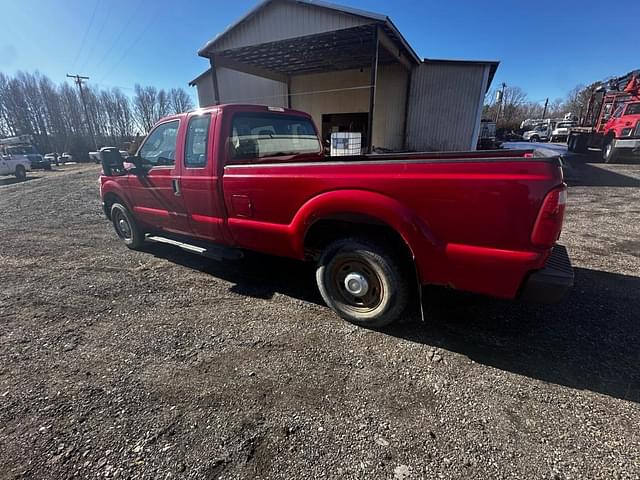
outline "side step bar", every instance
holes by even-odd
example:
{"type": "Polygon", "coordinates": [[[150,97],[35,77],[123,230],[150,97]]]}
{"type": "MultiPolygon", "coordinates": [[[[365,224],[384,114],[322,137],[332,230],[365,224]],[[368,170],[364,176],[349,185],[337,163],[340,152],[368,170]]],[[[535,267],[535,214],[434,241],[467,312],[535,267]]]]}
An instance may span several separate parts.
{"type": "Polygon", "coordinates": [[[147,241],[175,246],[190,253],[194,253],[214,260],[236,260],[240,259],[244,256],[242,251],[236,249],[218,245],[195,242],[188,243],[179,239],[166,236],[154,235],[149,235],[145,237],[147,241]]]}

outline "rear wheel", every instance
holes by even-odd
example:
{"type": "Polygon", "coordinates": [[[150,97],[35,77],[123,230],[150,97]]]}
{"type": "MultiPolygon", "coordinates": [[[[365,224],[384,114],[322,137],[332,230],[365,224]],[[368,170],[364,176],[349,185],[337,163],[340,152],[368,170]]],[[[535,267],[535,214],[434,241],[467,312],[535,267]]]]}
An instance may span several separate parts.
{"type": "Polygon", "coordinates": [[[537,136],[532,136],[529,141],[533,143],[535,143],[539,142],[539,137],[537,136]]]}
{"type": "Polygon", "coordinates": [[[26,170],[24,166],[22,165],[17,165],[15,169],[15,170],[14,174],[17,179],[22,180],[26,179],[26,170]]]}
{"type": "Polygon", "coordinates": [[[316,278],[319,290],[326,304],[347,321],[362,326],[373,328],[383,327],[397,320],[407,307],[408,301],[408,288],[407,277],[403,275],[400,262],[382,245],[357,238],[351,238],[336,241],[328,246],[321,257],[316,272],[316,278]]]}
{"type": "Polygon", "coordinates": [[[116,232],[119,238],[131,249],[138,249],[144,244],[144,234],[131,214],[125,206],[119,203],[114,203],[111,207],[111,218],[116,232]]]}

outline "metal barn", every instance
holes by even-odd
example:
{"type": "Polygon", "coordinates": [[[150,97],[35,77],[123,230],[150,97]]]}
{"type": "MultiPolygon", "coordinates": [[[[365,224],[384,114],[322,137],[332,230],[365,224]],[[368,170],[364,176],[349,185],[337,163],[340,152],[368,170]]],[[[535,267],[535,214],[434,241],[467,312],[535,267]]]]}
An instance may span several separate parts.
{"type": "Polygon", "coordinates": [[[420,59],[387,16],[316,1],[302,0],[265,0],[236,23],[201,48],[197,54],[209,59],[210,68],[189,83],[197,88],[200,107],[221,103],[253,103],[294,108],[311,114],[325,141],[335,132],[361,132],[364,150],[462,150],[475,149],[478,137],[483,101],[499,62],[439,60],[420,59]]]}

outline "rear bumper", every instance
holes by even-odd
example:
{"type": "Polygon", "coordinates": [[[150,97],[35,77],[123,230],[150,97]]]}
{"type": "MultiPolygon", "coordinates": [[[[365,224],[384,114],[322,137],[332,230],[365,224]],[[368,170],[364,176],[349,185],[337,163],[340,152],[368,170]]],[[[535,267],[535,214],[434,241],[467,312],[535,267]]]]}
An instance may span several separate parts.
{"type": "Polygon", "coordinates": [[[546,262],[545,267],[530,274],[523,284],[520,297],[522,300],[541,303],[555,303],[561,300],[574,283],[574,274],[572,265],[565,247],[557,244],[553,249],[551,254],[546,262]]]}

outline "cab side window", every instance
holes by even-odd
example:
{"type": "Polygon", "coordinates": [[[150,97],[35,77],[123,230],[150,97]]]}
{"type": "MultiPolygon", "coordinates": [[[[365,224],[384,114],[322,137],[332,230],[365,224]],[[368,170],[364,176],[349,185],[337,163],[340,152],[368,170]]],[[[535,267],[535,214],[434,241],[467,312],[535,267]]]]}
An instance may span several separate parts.
{"type": "Polygon", "coordinates": [[[622,115],[623,109],[624,111],[624,106],[619,106],[615,111],[613,115],[614,118],[620,118],[622,115]]]}
{"type": "Polygon", "coordinates": [[[175,120],[160,125],[150,133],[140,150],[139,155],[144,163],[152,167],[159,166],[172,166],[175,162],[175,158],[178,128],[179,128],[179,121],[175,120]]]}
{"type": "Polygon", "coordinates": [[[207,162],[207,143],[211,118],[211,114],[196,116],[190,118],[187,130],[185,146],[185,166],[188,168],[202,168],[206,166],[207,162]]]}

